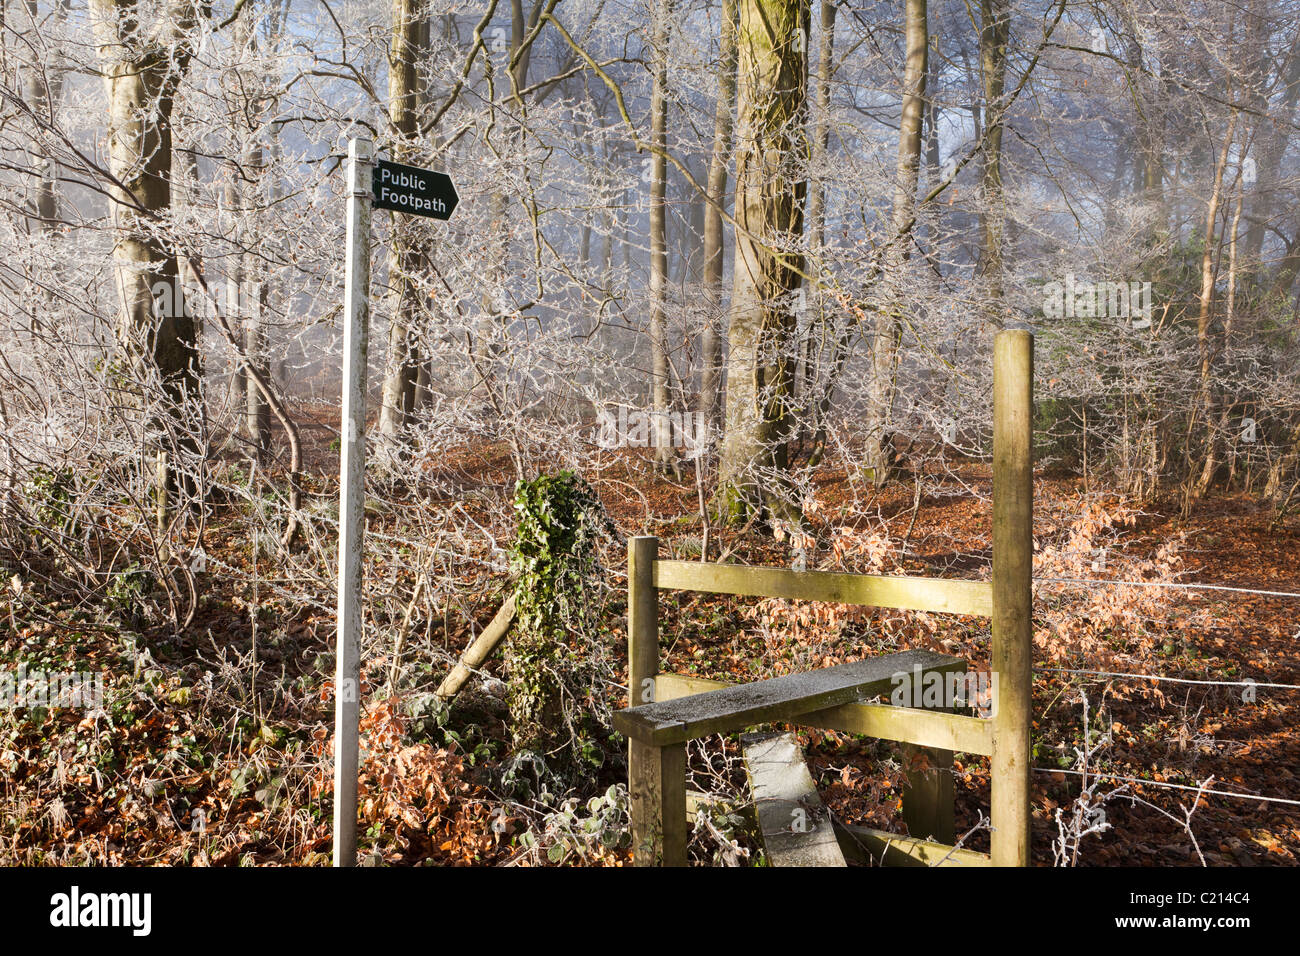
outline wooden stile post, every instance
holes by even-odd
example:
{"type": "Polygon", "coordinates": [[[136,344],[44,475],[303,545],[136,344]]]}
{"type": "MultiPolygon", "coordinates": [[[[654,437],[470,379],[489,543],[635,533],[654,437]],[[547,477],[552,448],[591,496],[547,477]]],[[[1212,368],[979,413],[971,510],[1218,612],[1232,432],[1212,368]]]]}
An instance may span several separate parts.
{"type": "MultiPolygon", "coordinates": [[[[953,773],[954,751],[947,749],[921,747],[905,743],[900,749],[907,778],[907,786],[902,795],[902,815],[910,836],[922,840],[932,840],[941,844],[952,845],[955,841],[955,787],[953,773]]],[[[928,707],[923,701],[923,679],[918,674],[912,685],[912,707],[951,713],[954,707],[944,704],[928,707]]],[[[966,667],[964,663],[934,670],[944,681],[945,694],[949,684],[946,677],[950,671],[965,675],[966,667]]]]}
{"type": "Polygon", "coordinates": [[[653,581],[654,564],[657,558],[658,538],[654,536],[635,536],[628,539],[628,565],[629,689],[628,706],[633,707],[654,702],[654,679],[659,670],[658,609],[657,592],[653,581]]]}
{"type": "Polygon", "coordinates": [[[993,562],[992,670],[996,681],[991,790],[991,863],[996,866],[1027,866],[1030,862],[1030,773],[1031,769],[1032,525],[1033,507],[1032,432],[1033,332],[1026,329],[1008,329],[996,333],[994,345],[993,562]]]}
{"type": "Polygon", "coordinates": [[[629,744],[629,810],[633,842],[633,860],[635,866],[686,866],[687,819],[686,804],[686,746],[685,742],[658,747],[631,740],[629,744]]]}
{"type": "MultiPolygon", "coordinates": [[[[656,747],[629,740],[629,794],[634,864],[640,866],[686,866],[686,832],[685,743],[656,747]]],[[[631,537],[628,543],[629,707],[655,702],[655,677],[659,670],[658,601],[653,576],[659,538],[652,536],[631,537]]]]}

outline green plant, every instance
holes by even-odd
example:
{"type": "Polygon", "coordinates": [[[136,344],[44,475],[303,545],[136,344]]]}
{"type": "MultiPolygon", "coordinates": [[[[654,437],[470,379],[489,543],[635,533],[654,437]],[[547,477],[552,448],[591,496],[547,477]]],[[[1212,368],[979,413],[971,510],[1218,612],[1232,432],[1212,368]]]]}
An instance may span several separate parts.
{"type": "Polygon", "coordinates": [[[30,504],[33,515],[40,527],[34,532],[38,540],[47,537],[51,532],[63,536],[74,534],[76,529],[73,502],[75,491],[74,474],[71,468],[65,467],[54,469],[38,466],[23,487],[24,496],[30,504]]]}
{"type": "Polygon", "coordinates": [[[462,711],[455,711],[434,695],[415,695],[403,708],[403,712],[411,718],[406,735],[414,742],[427,742],[439,748],[457,753],[469,767],[482,765],[496,758],[501,743],[491,737],[484,726],[471,720],[465,720],[462,711]]]}
{"type": "MultiPolygon", "coordinates": [[[[752,856],[744,838],[752,828],[752,824],[734,803],[727,801],[705,801],[697,808],[693,838],[693,842],[704,852],[709,863],[716,866],[740,866],[752,856]]],[[[761,865],[759,861],[754,861],[752,865],[761,865]]]]}
{"type": "Polygon", "coordinates": [[[544,815],[541,836],[529,830],[519,836],[519,845],[529,848],[545,848],[547,860],[557,865],[576,857],[583,862],[598,858],[614,850],[628,848],[631,842],[627,791],[623,785],[611,786],[601,795],[583,802],[575,799],[566,800],[559,810],[544,815]]]}
{"type": "Polygon", "coordinates": [[[113,574],[110,578],[105,597],[108,605],[115,612],[132,620],[138,620],[142,613],[144,600],[154,586],[154,575],[135,562],[124,569],[113,574]]]}
{"type": "Polygon", "coordinates": [[[611,651],[598,632],[599,606],[602,584],[596,545],[600,535],[607,533],[608,523],[598,498],[583,479],[568,471],[517,484],[514,501],[518,530],[509,558],[515,583],[516,625],[506,656],[508,699],[514,748],[541,756],[549,768],[574,784],[603,763],[609,732],[609,705],[602,691],[614,677],[611,651]]]}

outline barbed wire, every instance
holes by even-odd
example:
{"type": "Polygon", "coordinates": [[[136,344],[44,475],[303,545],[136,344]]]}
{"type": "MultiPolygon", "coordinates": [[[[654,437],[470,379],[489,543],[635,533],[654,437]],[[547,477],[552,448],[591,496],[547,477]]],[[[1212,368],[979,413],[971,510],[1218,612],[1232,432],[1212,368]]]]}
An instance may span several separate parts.
{"type": "Polygon", "coordinates": [[[1251,800],[1267,803],[1300,806],[1300,800],[1209,789],[1193,786],[1123,776],[1104,772],[1071,770],[1034,767],[1035,772],[1053,774],[1059,773],[1085,777],[1089,776],[1151,786],[1159,788],[1198,792],[1205,794],[1251,800]]]}
{"type": "Polygon", "coordinates": [[[1251,594],[1276,597],[1300,598],[1300,592],[1288,592],[1246,588],[1226,585],[1185,582],[1136,581],[1105,579],[1047,578],[1033,577],[1033,583],[1060,583],[1086,585],[1104,585],[1169,588],[1173,589],[1212,590],[1251,594]]]}
{"type": "Polygon", "coordinates": [[[1045,667],[1033,667],[1034,672],[1048,672],[1158,681],[1198,685],[1210,685],[1300,690],[1300,685],[1254,681],[1250,679],[1234,681],[1203,680],[1154,675],[1045,667]]]}

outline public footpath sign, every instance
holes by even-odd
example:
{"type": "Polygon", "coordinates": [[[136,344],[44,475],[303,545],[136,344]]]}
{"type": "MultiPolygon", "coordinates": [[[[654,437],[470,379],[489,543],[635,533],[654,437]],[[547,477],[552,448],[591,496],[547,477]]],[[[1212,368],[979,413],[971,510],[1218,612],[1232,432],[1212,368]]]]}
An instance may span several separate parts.
{"type": "Polygon", "coordinates": [[[408,213],[444,220],[449,219],[457,206],[459,198],[452,180],[447,174],[381,160],[376,163],[373,170],[373,192],[375,208],[408,213]]]}
{"type": "Polygon", "coordinates": [[[446,174],[372,158],[372,143],[363,137],[350,140],[347,166],[346,253],[339,511],[334,776],[333,858],[334,866],[355,867],[357,850],[357,795],[359,752],[360,642],[362,627],[361,598],[364,532],[366,378],[368,345],[371,209],[376,208],[448,220],[459,202],[455,187],[446,174]]]}

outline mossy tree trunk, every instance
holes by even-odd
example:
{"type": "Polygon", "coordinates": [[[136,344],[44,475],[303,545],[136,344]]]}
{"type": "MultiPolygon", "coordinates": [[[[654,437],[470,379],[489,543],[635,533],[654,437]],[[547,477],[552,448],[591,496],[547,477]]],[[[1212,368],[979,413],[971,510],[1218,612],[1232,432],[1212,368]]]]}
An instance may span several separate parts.
{"type": "Polygon", "coordinates": [[[603,689],[614,678],[609,647],[598,634],[600,571],[596,545],[608,527],[598,498],[587,483],[569,471],[517,484],[514,502],[519,530],[509,558],[514,582],[515,625],[505,660],[513,745],[516,753],[531,753],[543,759],[549,771],[570,785],[591,774],[605,759],[611,717],[603,689]]]}
{"type": "Polygon", "coordinates": [[[739,32],[734,275],[730,318],[725,437],[720,457],[716,504],[721,518],[734,523],[760,517],[793,520],[799,511],[789,495],[786,448],[790,427],[795,364],[795,293],[800,287],[804,265],[802,242],[806,144],[805,127],[809,9],[808,0],[740,0],[739,32]]]}
{"type": "Polygon", "coordinates": [[[176,251],[158,224],[169,216],[172,202],[173,133],[172,122],[174,96],[192,55],[200,8],[189,2],[171,2],[148,23],[141,23],[138,6],[125,0],[91,0],[91,10],[109,109],[109,169],[115,179],[110,189],[115,240],[113,253],[121,299],[117,335],[123,358],[130,404],[153,408],[143,426],[156,463],[158,527],[167,525],[169,499],[178,492],[193,504],[194,482],[175,455],[187,457],[198,454],[194,417],[199,399],[200,361],[194,321],[184,304],[176,251]]]}
{"type": "Polygon", "coordinates": [[[980,0],[981,29],[980,36],[980,64],[986,115],[986,126],[981,159],[981,248],[977,269],[985,284],[986,320],[1000,329],[1003,292],[1003,249],[1005,225],[1005,204],[1002,175],[1003,103],[1010,15],[1007,0],[980,0]]]}

